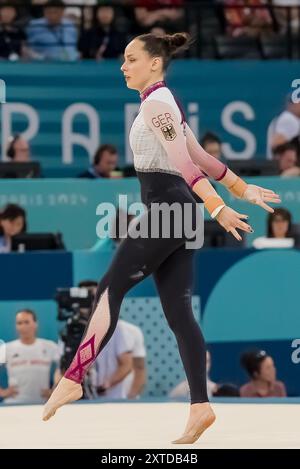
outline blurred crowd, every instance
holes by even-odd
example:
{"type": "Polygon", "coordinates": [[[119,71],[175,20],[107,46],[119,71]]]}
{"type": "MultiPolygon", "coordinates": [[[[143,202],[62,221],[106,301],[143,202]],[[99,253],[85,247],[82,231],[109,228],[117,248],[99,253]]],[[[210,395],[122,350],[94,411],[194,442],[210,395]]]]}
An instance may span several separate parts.
{"type": "MultiPolygon", "coordinates": [[[[109,1],[100,4],[95,0],[30,0],[5,2],[1,0],[0,7],[0,58],[11,60],[56,60],[71,61],[83,59],[94,59],[99,60],[121,57],[126,43],[136,35],[148,32],[161,33],[170,33],[183,30],[190,31],[198,39],[196,47],[185,54],[199,57],[224,58],[238,55],[251,58],[251,53],[258,57],[271,58],[281,52],[283,57],[293,57],[294,37],[298,38],[300,21],[300,0],[217,0],[209,2],[202,0],[132,0],[109,1]],[[283,43],[277,42],[280,37],[288,37],[284,50],[283,43]],[[261,42],[244,42],[244,47],[236,47],[243,45],[243,38],[254,39],[261,42]]],[[[298,54],[297,39],[295,49],[298,54]]]]}

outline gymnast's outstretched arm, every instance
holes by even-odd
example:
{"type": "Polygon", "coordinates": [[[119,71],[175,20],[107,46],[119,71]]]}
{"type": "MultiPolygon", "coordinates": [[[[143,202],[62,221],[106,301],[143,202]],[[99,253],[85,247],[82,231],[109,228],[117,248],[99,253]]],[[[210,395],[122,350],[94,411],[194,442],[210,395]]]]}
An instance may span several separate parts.
{"type": "Polygon", "coordinates": [[[188,151],[194,163],[196,163],[206,174],[222,184],[236,197],[258,205],[270,212],[274,211],[266,202],[280,203],[280,197],[271,190],[263,188],[259,186],[248,184],[238,176],[223,163],[218,160],[205,151],[196,138],[189,126],[186,123],[186,143],[188,151]]]}
{"type": "Polygon", "coordinates": [[[200,145],[190,127],[186,123],[185,127],[186,131],[186,143],[188,151],[194,163],[198,165],[208,176],[218,181],[222,181],[228,171],[228,167],[222,162],[217,159],[205,151],[203,147],[200,145]]]}

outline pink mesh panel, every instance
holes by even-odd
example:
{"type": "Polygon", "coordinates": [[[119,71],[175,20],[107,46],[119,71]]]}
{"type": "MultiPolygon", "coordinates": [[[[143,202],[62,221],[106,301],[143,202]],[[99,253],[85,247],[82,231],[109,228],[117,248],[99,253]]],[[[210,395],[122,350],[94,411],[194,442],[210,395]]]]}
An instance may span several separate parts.
{"type": "Polygon", "coordinates": [[[87,370],[95,360],[98,354],[99,349],[104,338],[105,337],[110,326],[111,319],[109,307],[108,294],[108,289],[106,289],[100,298],[95,310],[92,315],[85,335],[78,349],[72,362],[64,376],[78,383],[81,383],[87,370]]]}

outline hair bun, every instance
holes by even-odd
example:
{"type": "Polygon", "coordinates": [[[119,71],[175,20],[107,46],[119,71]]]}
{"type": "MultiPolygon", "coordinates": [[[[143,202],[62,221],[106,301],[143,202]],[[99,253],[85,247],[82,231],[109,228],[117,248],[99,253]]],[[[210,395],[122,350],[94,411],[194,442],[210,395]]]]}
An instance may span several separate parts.
{"type": "Polygon", "coordinates": [[[162,71],[165,72],[173,56],[182,51],[186,50],[196,39],[191,40],[191,38],[189,34],[185,32],[180,32],[173,34],[149,33],[140,35],[135,38],[143,43],[143,48],[148,54],[151,58],[156,57],[161,57],[163,62],[162,71]]]}
{"type": "Polygon", "coordinates": [[[175,54],[179,51],[181,51],[187,48],[190,42],[190,36],[189,34],[184,32],[179,32],[181,33],[177,33],[170,35],[165,35],[164,38],[169,47],[169,50],[171,55],[175,54]]]}

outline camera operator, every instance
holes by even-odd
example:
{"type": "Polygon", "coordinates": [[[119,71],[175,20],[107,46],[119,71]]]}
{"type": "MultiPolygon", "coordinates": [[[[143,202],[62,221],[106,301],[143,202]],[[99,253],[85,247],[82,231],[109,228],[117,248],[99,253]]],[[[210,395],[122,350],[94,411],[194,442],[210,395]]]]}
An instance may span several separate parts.
{"type": "Polygon", "coordinates": [[[78,287],[73,287],[69,289],[58,289],[55,298],[58,305],[58,314],[57,319],[60,321],[65,321],[65,325],[60,334],[59,346],[61,351],[60,369],[62,374],[63,374],[70,364],[73,358],[75,352],[80,342],[89,318],[95,293],[95,282],[89,281],[81,282],[78,287]]]}

